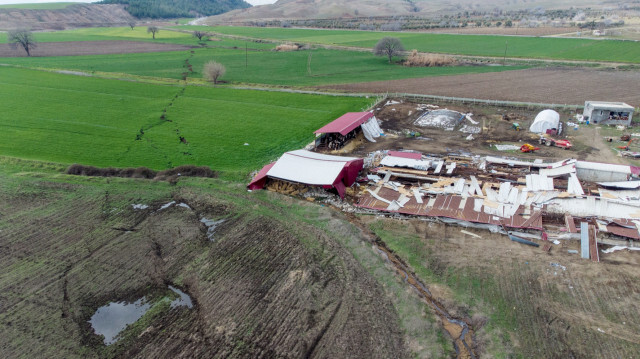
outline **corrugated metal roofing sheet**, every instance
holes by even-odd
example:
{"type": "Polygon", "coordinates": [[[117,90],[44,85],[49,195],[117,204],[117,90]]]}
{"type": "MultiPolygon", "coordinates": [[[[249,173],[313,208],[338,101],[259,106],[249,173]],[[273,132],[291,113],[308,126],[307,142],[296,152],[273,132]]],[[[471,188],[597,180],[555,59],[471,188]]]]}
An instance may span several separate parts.
{"type": "Polygon", "coordinates": [[[373,113],[369,112],[350,112],[345,114],[319,129],[314,132],[315,134],[330,133],[339,133],[344,136],[345,135],[367,121],[369,118],[373,117],[373,113]]]}
{"type": "MultiPolygon", "coordinates": [[[[443,217],[458,219],[471,222],[498,225],[503,225],[514,228],[523,228],[542,229],[542,219],[541,212],[535,210],[531,216],[524,216],[524,206],[516,206],[514,215],[507,217],[501,217],[483,212],[485,205],[480,205],[481,201],[467,199],[457,195],[439,195],[425,199],[419,204],[412,195],[402,208],[389,212],[395,212],[412,215],[443,217]]],[[[361,196],[355,206],[383,211],[387,211],[389,205],[388,201],[396,200],[400,197],[400,193],[388,188],[382,187],[378,192],[377,196],[387,201],[382,201],[377,199],[368,192],[361,196]]]]}

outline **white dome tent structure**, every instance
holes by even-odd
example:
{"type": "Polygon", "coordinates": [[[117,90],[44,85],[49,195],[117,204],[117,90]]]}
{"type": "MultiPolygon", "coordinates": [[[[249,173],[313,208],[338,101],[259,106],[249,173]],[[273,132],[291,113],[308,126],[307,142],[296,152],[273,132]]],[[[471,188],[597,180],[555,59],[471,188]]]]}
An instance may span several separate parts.
{"type": "Polygon", "coordinates": [[[558,112],[550,109],[547,109],[540,112],[535,118],[533,123],[531,124],[530,129],[531,132],[545,134],[550,129],[559,129],[560,116],[558,112]]]}

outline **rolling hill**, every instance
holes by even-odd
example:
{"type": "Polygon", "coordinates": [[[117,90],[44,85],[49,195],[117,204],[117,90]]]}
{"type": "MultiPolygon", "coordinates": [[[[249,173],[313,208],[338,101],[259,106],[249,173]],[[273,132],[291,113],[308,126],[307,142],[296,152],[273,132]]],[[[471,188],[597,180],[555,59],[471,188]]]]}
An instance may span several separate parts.
{"type": "Polygon", "coordinates": [[[512,0],[508,1],[486,0],[460,0],[456,1],[444,0],[278,0],[275,4],[256,6],[251,8],[235,10],[224,14],[212,17],[205,23],[238,22],[250,20],[291,19],[311,19],[344,18],[378,16],[414,16],[427,17],[432,16],[436,13],[445,14],[453,14],[476,11],[516,11],[540,8],[545,9],[566,9],[572,7],[599,7],[602,3],[597,0],[560,0],[556,1],[544,0],[512,0]]]}
{"type": "Polygon", "coordinates": [[[243,0],[140,0],[102,0],[101,4],[121,4],[125,5],[125,9],[133,16],[140,18],[165,18],[194,17],[216,15],[236,9],[244,9],[252,6],[243,0]]]}
{"type": "Polygon", "coordinates": [[[125,10],[123,5],[105,5],[83,4],[75,4],[60,8],[38,9],[28,8],[16,8],[4,7],[0,8],[0,30],[6,30],[18,28],[29,28],[33,30],[59,30],[67,28],[97,26],[103,26],[126,25],[129,21],[136,20],[125,10]]]}

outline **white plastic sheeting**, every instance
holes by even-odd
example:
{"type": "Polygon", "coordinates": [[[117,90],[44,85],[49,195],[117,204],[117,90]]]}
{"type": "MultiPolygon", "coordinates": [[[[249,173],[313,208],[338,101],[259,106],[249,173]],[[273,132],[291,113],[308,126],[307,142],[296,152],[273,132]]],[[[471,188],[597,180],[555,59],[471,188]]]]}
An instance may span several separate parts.
{"type": "Polygon", "coordinates": [[[534,121],[530,127],[530,131],[536,133],[546,133],[546,129],[558,128],[559,124],[560,116],[556,111],[548,109],[542,111],[535,117],[534,121]]]}
{"type": "Polygon", "coordinates": [[[361,125],[362,130],[365,137],[369,142],[376,142],[374,139],[380,137],[383,133],[382,129],[380,128],[376,118],[372,116],[368,121],[361,125]]]}

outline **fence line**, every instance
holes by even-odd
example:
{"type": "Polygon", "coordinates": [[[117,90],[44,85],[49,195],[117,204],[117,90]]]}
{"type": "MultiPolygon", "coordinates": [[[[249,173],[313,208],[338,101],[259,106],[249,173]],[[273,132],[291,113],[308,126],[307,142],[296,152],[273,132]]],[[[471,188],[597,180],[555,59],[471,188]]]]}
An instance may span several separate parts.
{"type": "Polygon", "coordinates": [[[359,97],[374,98],[403,98],[409,100],[419,101],[428,100],[439,100],[455,102],[501,106],[534,108],[554,108],[578,110],[583,108],[582,104],[578,105],[574,104],[553,104],[515,101],[497,100],[478,99],[474,98],[452,97],[446,96],[421,94],[401,93],[352,93],[330,92],[307,90],[300,90],[284,88],[255,87],[247,86],[232,86],[236,89],[241,89],[280,92],[321,95],[330,96],[359,97]]]}
{"type": "Polygon", "coordinates": [[[423,100],[428,99],[477,104],[484,104],[500,106],[520,107],[533,108],[550,108],[571,109],[575,110],[583,108],[583,105],[569,104],[559,104],[539,103],[515,101],[493,100],[469,98],[453,97],[434,95],[415,94],[405,93],[390,93],[387,97],[398,97],[410,100],[423,100]]]}

